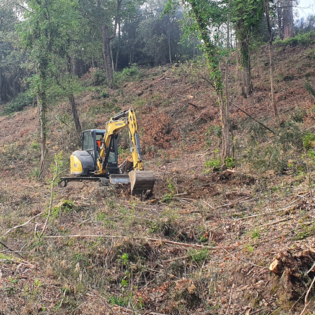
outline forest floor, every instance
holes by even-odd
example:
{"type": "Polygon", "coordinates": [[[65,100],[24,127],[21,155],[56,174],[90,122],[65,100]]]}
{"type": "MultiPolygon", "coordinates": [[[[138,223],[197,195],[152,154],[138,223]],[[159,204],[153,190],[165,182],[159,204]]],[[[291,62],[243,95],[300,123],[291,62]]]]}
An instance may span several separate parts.
{"type": "MultiPolygon", "coordinates": [[[[279,120],[274,120],[270,105],[268,53],[265,46],[252,56],[254,93],[245,100],[239,94],[237,62],[231,57],[231,101],[275,132],[271,133],[235,107],[231,107],[231,140],[235,162],[231,161],[228,169],[222,169],[218,151],[221,143],[219,111],[215,96],[207,82],[207,75],[203,60],[131,72],[120,79],[119,87],[111,90],[103,86],[92,87],[95,68],[82,78],[87,90],[76,97],[83,129],[102,128],[112,114],[133,107],[137,114],[146,169],[154,171],[157,178],[153,196],[145,198],[130,195],[129,186],[102,186],[95,182],[70,183],[64,188],[50,186],[53,173],[49,168],[58,152],[63,151],[63,176],[69,173],[69,155],[80,146],[71,118],[71,111],[66,101],[51,105],[49,113],[48,151],[46,182],[37,181],[40,152],[38,141],[37,108],[31,108],[0,119],[0,245],[0,314],[266,314],[300,314],[306,304],[305,314],[312,314],[315,309],[315,290],[311,284],[315,274],[313,267],[315,259],[315,195],[313,178],[315,173],[314,131],[315,113],[314,101],[315,47],[277,47],[275,53],[276,98],[280,113],[279,120]],[[269,267],[276,257],[279,264],[275,274],[269,271],[269,267]]],[[[128,135],[122,132],[120,143],[120,155],[122,159],[128,156],[128,135]]]]}

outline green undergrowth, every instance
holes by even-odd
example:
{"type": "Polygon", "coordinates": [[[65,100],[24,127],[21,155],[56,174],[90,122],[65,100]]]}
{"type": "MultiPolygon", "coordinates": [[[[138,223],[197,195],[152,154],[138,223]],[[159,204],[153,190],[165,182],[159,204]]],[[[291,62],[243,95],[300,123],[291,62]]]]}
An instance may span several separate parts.
{"type": "Polygon", "coordinates": [[[25,107],[30,106],[33,102],[33,96],[28,92],[23,92],[25,93],[21,93],[4,106],[3,113],[4,115],[8,115],[13,113],[15,112],[22,111],[25,107]]]}
{"type": "Polygon", "coordinates": [[[299,34],[294,37],[286,39],[287,40],[277,40],[275,41],[275,45],[287,47],[285,46],[307,46],[312,44],[315,43],[315,32],[313,31],[311,31],[311,32],[299,34]]]}

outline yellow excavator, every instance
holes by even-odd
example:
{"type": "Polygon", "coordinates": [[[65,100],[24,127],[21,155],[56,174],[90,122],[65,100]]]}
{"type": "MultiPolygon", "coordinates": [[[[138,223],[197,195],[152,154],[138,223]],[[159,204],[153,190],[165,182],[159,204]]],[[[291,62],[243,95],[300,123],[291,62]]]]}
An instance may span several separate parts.
{"type": "Polygon", "coordinates": [[[99,181],[108,184],[131,184],[131,195],[140,194],[149,191],[153,191],[155,181],[155,177],[153,171],[144,171],[143,160],[141,154],[141,150],[136,117],[135,113],[133,109],[129,109],[121,112],[110,119],[106,124],[105,129],[95,129],[85,130],[82,134],[82,150],[74,151],[70,158],[70,171],[73,176],[60,178],[59,185],[62,187],[66,187],[69,181],[82,181],[86,180],[99,181]],[[130,142],[130,146],[131,156],[120,165],[118,165],[118,135],[120,130],[128,127],[130,142]]]}

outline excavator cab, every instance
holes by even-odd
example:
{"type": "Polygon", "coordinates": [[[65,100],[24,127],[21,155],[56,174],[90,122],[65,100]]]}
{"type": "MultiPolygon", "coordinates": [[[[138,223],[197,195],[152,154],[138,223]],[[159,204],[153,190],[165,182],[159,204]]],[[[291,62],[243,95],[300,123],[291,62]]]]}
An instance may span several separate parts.
{"type": "MultiPolygon", "coordinates": [[[[86,176],[94,173],[98,169],[97,162],[98,158],[99,160],[100,151],[104,141],[104,137],[107,130],[97,129],[83,131],[82,136],[82,150],[74,151],[70,158],[70,170],[72,175],[86,176]]],[[[118,134],[111,136],[110,147],[106,150],[109,151],[107,155],[107,164],[106,173],[103,175],[107,177],[111,174],[119,174],[118,161],[118,134]]]]}

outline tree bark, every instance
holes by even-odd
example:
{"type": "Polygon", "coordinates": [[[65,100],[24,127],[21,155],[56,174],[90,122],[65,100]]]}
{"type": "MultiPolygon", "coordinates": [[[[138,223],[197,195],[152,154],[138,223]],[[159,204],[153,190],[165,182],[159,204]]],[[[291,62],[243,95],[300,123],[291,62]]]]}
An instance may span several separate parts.
{"type": "Polygon", "coordinates": [[[247,98],[252,92],[251,71],[250,57],[249,46],[247,39],[245,39],[240,43],[241,47],[241,54],[242,74],[242,94],[244,98],[247,98]]]}
{"type": "Polygon", "coordinates": [[[40,133],[41,152],[40,167],[39,178],[43,180],[45,177],[45,166],[46,146],[46,110],[47,106],[46,101],[46,95],[45,91],[39,91],[37,95],[38,113],[39,115],[40,133]]]}
{"type": "Polygon", "coordinates": [[[269,51],[270,69],[270,85],[271,89],[272,105],[274,113],[275,118],[276,117],[278,116],[278,112],[275,99],[274,84],[274,73],[273,75],[274,69],[273,52],[272,42],[270,40],[269,43],[269,51]]]}
{"type": "Polygon", "coordinates": [[[222,146],[221,155],[223,162],[226,158],[230,157],[230,153],[229,132],[229,119],[228,102],[226,98],[227,97],[223,95],[223,91],[219,96],[219,100],[221,104],[220,109],[221,120],[222,126],[222,146]]]}
{"type": "Polygon", "coordinates": [[[282,4],[284,4],[283,13],[283,23],[284,35],[283,39],[285,40],[289,38],[293,37],[294,26],[293,21],[293,7],[292,0],[287,0],[282,4]]]}
{"type": "Polygon", "coordinates": [[[70,103],[73,117],[76,129],[78,135],[80,136],[81,132],[82,131],[80,122],[79,117],[77,110],[77,107],[75,102],[74,95],[72,94],[68,97],[69,103],[70,103]]]}
{"type": "Polygon", "coordinates": [[[269,35],[269,49],[270,77],[270,78],[271,98],[274,115],[276,118],[278,115],[278,111],[275,99],[274,86],[274,81],[273,77],[274,65],[273,60],[272,45],[273,39],[271,26],[270,22],[269,9],[269,4],[268,0],[264,0],[265,11],[266,15],[268,31],[269,35]]]}
{"type": "Polygon", "coordinates": [[[103,57],[106,74],[107,82],[110,87],[112,87],[113,83],[113,74],[112,61],[110,47],[110,38],[108,34],[108,26],[104,23],[102,27],[103,45],[103,57]]]}
{"type": "Polygon", "coordinates": [[[169,30],[168,39],[169,53],[169,59],[171,65],[172,63],[172,59],[171,44],[171,37],[170,28],[169,30]]]}
{"type": "MultiPolygon", "coordinates": [[[[222,131],[222,150],[221,154],[223,162],[227,157],[230,157],[230,153],[229,132],[229,85],[228,81],[229,77],[229,58],[228,56],[226,60],[225,83],[225,98],[221,93],[221,109],[222,131]]],[[[227,26],[227,50],[229,53],[230,47],[230,14],[231,0],[229,2],[229,6],[227,26]]]]}
{"type": "Polygon", "coordinates": [[[119,20],[118,27],[118,45],[116,55],[115,70],[116,72],[118,68],[118,64],[120,49],[120,42],[121,38],[120,33],[121,25],[119,20]]]}

